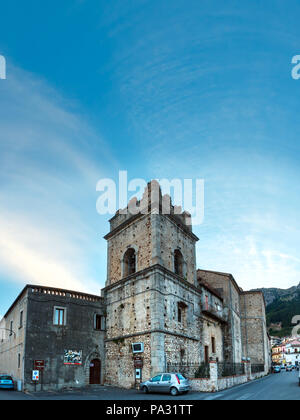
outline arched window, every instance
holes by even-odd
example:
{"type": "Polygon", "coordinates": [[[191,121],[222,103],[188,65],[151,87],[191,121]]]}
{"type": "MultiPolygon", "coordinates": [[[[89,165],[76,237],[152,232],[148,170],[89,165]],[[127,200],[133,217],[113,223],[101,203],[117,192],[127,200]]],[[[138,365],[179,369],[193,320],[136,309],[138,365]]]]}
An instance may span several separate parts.
{"type": "Polygon", "coordinates": [[[126,252],[124,256],[123,265],[124,263],[123,276],[126,277],[136,272],[136,253],[134,249],[133,248],[129,248],[126,252]]]}
{"type": "Polygon", "coordinates": [[[184,262],[183,257],[180,251],[177,248],[174,253],[174,270],[175,274],[182,276],[183,276],[183,266],[184,262]]]}

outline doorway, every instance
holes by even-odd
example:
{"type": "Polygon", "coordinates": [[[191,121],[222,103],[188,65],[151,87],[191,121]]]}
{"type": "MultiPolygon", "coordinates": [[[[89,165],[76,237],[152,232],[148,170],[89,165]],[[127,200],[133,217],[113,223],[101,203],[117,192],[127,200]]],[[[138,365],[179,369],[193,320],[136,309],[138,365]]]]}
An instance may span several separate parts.
{"type": "Polygon", "coordinates": [[[93,359],[90,363],[90,385],[97,385],[101,384],[101,361],[98,359],[93,359]]]}

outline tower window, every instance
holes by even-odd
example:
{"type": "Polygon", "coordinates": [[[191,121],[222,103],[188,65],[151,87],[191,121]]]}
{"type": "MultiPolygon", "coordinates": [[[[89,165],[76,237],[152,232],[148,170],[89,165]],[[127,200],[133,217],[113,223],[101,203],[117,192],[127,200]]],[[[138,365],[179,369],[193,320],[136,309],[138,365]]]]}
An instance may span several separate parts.
{"type": "Polygon", "coordinates": [[[186,320],[186,313],[187,305],[183,302],[178,302],[177,307],[177,321],[182,324],[185,324],[186,320]]]}
{"type": "Polygon", "coordinates": [[[126,277],[136,272],[136,253],[134,249],[133,248],[129,248],[126,252],[124,256],[124,277],[126,277]]]}
{"type": "Polygon", "coordinates": [[[175,274],[182,276],[183,276],[183,258],[182,254],[179,250],[175,250],[174,255],[174,270],[175,274]]]}
{"type": "Polygon", "coordinates": [[[182,323],[180,322],[182,322],[182,310],[180,306],[178,306],[178,322],[182,323]]]}

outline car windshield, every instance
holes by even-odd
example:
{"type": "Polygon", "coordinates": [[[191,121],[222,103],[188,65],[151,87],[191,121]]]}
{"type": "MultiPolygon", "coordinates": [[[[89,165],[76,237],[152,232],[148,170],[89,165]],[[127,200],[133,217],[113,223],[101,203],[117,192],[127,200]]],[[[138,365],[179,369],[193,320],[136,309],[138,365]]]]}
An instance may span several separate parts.
{"type": "Polygon", "coordinates": [[[13,379],[9,376],[0,376],[0,380],[11,380],[13,379]]]}

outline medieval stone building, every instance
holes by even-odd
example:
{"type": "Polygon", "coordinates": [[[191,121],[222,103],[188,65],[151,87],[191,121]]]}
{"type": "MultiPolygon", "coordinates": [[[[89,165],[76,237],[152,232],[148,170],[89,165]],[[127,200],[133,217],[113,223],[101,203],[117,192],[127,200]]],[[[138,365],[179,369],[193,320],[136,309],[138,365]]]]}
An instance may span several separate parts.
{"type": "Polygon", "coordinates": [[[8,310],[0,324],[0,373],[10,374],[17,381],[21,381],[23,389],[28,391],[41,390],[58,390],[64,388],[82,386],[86,384],[98,384],[104,382],[105,366],[105,306],[102,297],[67,290],[31,285],[27,285],[22,291],[8,310]],[[36,369],[40,370],[40,378],[36,384],[32,379],[32,372],[36,369]]]}
{"type": "Polygon", "coordinates": [[[31,374],[35,361],[41,359],[45,361],[43,373],[43,389],[83,386],[92,383],[105,383],[129,388],[135,385],[137,377],[139,381],[175,366],[187,366],[212,361],[241,363],[242,359],[249,358],[268,367],[268,352],[264,301],[261,293],[242,292],[231,275],[200,270],[196,266],[196,244],[198,239],[192,232],[190,215],[172,204],[169,196],[162,196],[159,185],[155,182],[150,182],[140,201],[132,200],[126,209],[119,210],[110,221],[110,232],[104,237],[107,241],[107,281],[100,297],[55,289],[27,286],[9,310],[2,321],[2,329],[7,331],[14,320],[22,315],[22,329],[17,329],[0,344],[0,372],[13,373],[14,377],[23,381],[25,388],[33,387],[31,374]],[[66,358],[71,357],[80,357],[80,364],[67,363],[66,358]],[[20,303],[25,305],[22,313],[20,303]]]}

